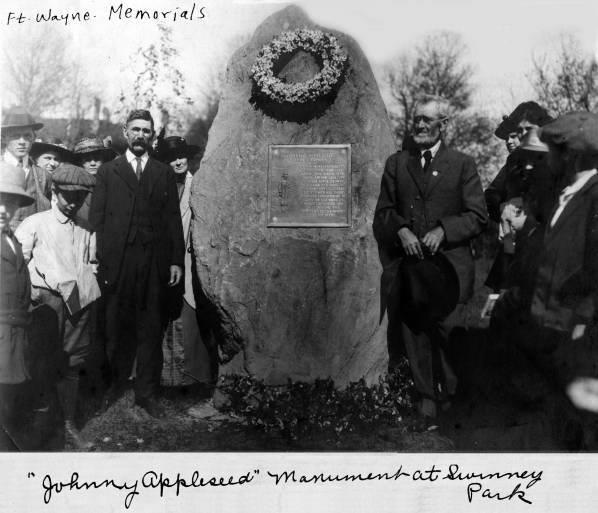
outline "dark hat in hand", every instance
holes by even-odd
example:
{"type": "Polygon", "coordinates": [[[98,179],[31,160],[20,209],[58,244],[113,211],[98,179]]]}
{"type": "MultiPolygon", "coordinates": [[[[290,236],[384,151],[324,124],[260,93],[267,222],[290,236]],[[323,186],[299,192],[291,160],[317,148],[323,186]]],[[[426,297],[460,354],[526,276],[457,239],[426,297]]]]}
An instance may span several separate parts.
{"type": "Polygon", "coordinates": [[[199,147],[195,145],[188,145],[183,137],[175,136],[170,136],[163,139],[160,139],[156,148],[156,153],[155,155],[157,159],[165,163],[169,163],[179,158],[191,158],[198,153],[199,147]]]}
{"type": "Polygon", "coordinates": [[[42,123],[36,122],[32,116],[21,106],[17,106],[10,109],[3,113],[2,120],[1,130],[4,131],[19,129],[29,128],[33,130],[39,130],[44,126],[42,123]]]}
{"type": "Polygon", "coordinates": [[[422,259],[410,256],[404,257],[400,263],[398,276],[399,282],[400,306],[402,319],[412,330],[418,332],[423,330],[431,323],[440,321],[453,311],[458,303],[460,292],[459,279],[454,267],[444,254],[437,253],[433,255],[428,254],[422,259]]]}
{"type": "Polygon", "coordinates": [[[541,141],[558,146],[563,146],[570,150],[577,152],[591,154],[598,154],[598,115],[585,111],[580,111],[562,115],[555,121],[539,129],[539,137],[541,141]]]}
{"type": "Polygon", "coordinates": [[[72,191],[92,191],[95,185],[95,177],[80,167],[66,163],[60,165],[54,172],[52,175],[52,184],[59,188],[59,189],[72,191]]]}
{"type": "Polygon", "coordinates": [[[30,151],[30,155],[33,160],[35,160],[43,154],[52,152],[57,154],[59,158],[62,162],[71,162],[73,158],[73,154],[59,138],[50,138],[46,140],[37,140],[33,143],[30,151]]]}

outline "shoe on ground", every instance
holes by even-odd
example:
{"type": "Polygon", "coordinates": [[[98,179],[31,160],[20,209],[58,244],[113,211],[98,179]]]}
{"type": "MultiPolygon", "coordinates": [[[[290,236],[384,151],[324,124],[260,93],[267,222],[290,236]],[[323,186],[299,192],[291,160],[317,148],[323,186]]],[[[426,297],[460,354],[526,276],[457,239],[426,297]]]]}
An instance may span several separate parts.
{"type": "Polygon", "coordinates": [[[93,442],[86,440],[81,433],[77,429],[72,421],[65,421],[65,444],[67,448],[72,448],[78,450],[90,450],[94,446],[93,442]]]}
{"type": "Polygon", "coordinates": [[[146,411],[149,415],[155,418],[160,418],[164,416],[165,412],[163,407],[159,403],[159,402],[152,398],[135,398],[135,404],[146,411]]]}

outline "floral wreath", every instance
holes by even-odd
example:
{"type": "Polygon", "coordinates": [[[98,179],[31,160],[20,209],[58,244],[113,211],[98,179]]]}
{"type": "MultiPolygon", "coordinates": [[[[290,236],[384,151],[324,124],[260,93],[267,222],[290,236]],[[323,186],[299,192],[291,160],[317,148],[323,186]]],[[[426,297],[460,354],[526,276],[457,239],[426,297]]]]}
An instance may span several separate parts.
{"type": "Polygon", "coordinates": [[[329,94],[339,82],[344,71],[347,60],[347,55],[343,50],[334,36],[318,30],[300,29],[293,31],[285,32],[275,38],[261,49],[251,70],[252,77],[261,93],[270,99],[280,103],[302,104],[315,101],[320,97],[329,94]],[[322,68],[314,77],[307,81],[295,83],[286,83],[275,76],[274,69],[283,56],[292,54],[298,50],[302,50],[310,53],[320,60],[322,68]]]}

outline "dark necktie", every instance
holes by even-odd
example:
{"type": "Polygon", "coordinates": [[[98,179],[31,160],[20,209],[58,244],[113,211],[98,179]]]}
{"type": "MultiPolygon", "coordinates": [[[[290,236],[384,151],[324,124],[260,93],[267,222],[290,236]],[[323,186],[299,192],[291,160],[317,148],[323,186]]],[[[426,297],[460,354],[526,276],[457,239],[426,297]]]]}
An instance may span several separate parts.
{"type": "Polygon", "coordinates": [[[141,179],[142,170],[142,166],[141,157],[136,157],[137,164],[136,165],[136,170],[135,170],[138,181],[141,179]]]}
{"type": "Polygon", "coordinates": [[[423,154],[424,162],[423,171],[425,174],[430,165],[430,163],[432,159],[432,154],[430,150],[426,150],[423,154]]]}

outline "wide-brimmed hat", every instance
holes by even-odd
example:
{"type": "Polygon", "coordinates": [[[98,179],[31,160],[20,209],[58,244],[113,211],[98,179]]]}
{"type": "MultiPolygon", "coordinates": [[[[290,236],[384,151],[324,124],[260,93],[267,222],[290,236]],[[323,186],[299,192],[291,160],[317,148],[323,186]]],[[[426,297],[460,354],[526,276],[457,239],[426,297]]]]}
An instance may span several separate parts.
{"type": "Polygon", "coordinates": [[[60,189],[72,191],[92,191],[95,185],[95,177],[80,167],[66,162],[57,168],[52,175],[52,183],[60,189]]]}
{"type": "Polygon", "coordinates": [[[398,277],[399,281],[401,317],[406,324],[414,331],[422,331],[433,322],[440,321],[453,311],[458,303],[460,293],[459,278],[454,267],[444,254],[438,252],[433,255],[427,253],[423,259],[410,256],[404,257],[399,266],[398,277]]]}
{"type": "Polygon", "coordinates": [[[562,115],[555,121],[540,128],[538,132],[540,140],[548,144],[553,144],[559,146],[564,146],[573,151],[590,154],[598,154],[598,115],[585,111],[580,111],[562,115]]]}
{"type": "Polygon", "coordinates": [[[50,138],[46,140],[37,140],[33,143],[29,154],[34,161],[36,159],[41,155],[48,152],[52,152],[57,153],[62,162],[71,162],[73,158],[73,154],[66,146],[60,138],[50,138]]]}
{"type": "Polygon", "coordinates": [[[25,175],[22,169],[2,161],[0,161],[0,193],[5,194],[11,194],[17,196],[20,202],[20,206],[25,206],[29,205],[35,201],[25,190],[25,175]]]}
{"type": "Polygon", "coordinates": [[[17,106],[7,110],[3,113],[1,129],[3,131],[22,128],[30,128],[33,130],[39,130],[44,126],[42,123],[36,122],[32,116],[21,106],[17,106]]]}
{"type": "Polygon", "coordinates": [[[500,138],[505,140],[508,138],[508,134],[516,130],[518,124],[524,119],[535,125],[542,126],[554,120],[548,113],[547,110],[534,101],[521,102],[509,115],[510,116],[503,117],[503,120],[496,130],[495,135],[500,138]]]}
{"type": "Polygon", "coordinates": [[[85,157],[92,153],[99,154],[104,162],[107,162],[114,159],[119,154],[111,148],[105,146],[103,140],[98,137],[83,137],[77,141],[73,149],[74,162],[80,163],[85,157]]]}
{"type": "Polygon", "coordinates": [[[198,153],[199,147],[195,145],[188,145],[185,139],[179,136],[169,136],[159,141],[157,145],[155,157],[159,160],[165,163],[169,163],[181,157],[191,158],[198,153]]]}
{"type": "Polygon", "coordinates": [[[508,139],[509,134],[515,132],[518,125],[510,119],[508,115],[503,115],[502,121],[498,126],[494,132],[495,136],[501,139],[506,140],[508,139]]]}

